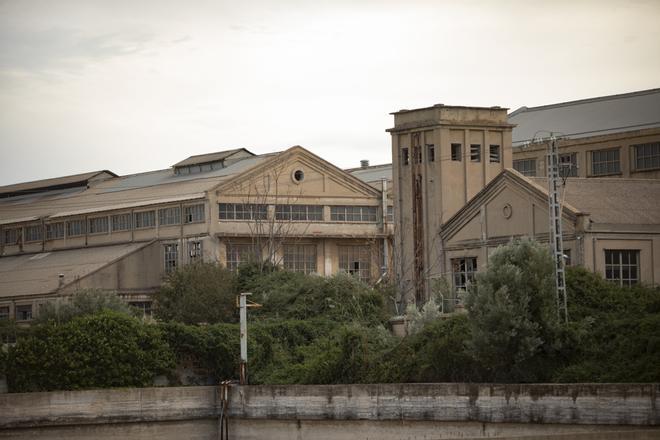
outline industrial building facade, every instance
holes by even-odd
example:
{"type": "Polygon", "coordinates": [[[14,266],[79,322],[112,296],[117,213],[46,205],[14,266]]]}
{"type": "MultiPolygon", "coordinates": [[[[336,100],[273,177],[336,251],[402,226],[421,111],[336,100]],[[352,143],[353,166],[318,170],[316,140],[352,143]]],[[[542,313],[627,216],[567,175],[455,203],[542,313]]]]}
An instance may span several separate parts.
{"type": "Polygon", "coordinates": [[[327,275],[345,271],[368,281],[377,280],[387,269],[386,254],[392,227],[387,218],[387,202],[380,190],[341,170],[300,147],[293,147],[281,153],[254,155],[244,148],[188,158],[169,169],[120,177],[107,171],[0,187],[0,317],[28,321],[38,313],[39,303],[84,288],[98,288],[116,292],[128,302],[149,312],[151,307],[151,294],[158,289],[168,273],[183,265],[199,261],[215,262],[232,269],[251,258],[267,259],[290,270],[327,275]]]}

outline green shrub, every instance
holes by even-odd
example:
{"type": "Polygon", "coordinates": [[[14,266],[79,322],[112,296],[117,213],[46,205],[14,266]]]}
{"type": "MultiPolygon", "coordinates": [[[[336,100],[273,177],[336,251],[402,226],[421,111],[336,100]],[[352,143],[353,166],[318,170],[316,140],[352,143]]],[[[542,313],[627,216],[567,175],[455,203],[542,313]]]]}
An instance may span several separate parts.
{"type": "Polygon", "coordinates": [[[109,292],[98,289],[83,289],[75,292],[69,297],[59,298],[47,302],[40,308],[38,316],[35,321],[37,323],[49,321],[64,322],[69,321],[75,317],[94,314],[104,310],[111,310],[129,315],[135,316],[137,312],[133,309],[118,296],[116,292],[109,292]]]}
{"type": "Polygon", "coordinates": [[[236,277],[232,272],[213,263],[197,263],[184,266],[171,273],[159,291],[154,297],[155,301],[154,312],[157,318],[167,321],[175,321],[189,324],[206,323],[233,322],[237,321],[237,314],[235,299],[237,292],[236,277]]]}
{"type": "Polygon", "coordinates": [[[96,314],[77,317],[63,324],[51,322],[35,326],[27,337],[21,338],[15,346],[9,348],[7,363],[7,379],[10,392],[24,392],[115,387],[138,387],[151,385],[155,376],[166,372],[173,367],[173,357],[158,328],[146,324],[135,318],[112,311],[104,311],[96,314]]]}
{"type": "Polygon", "coordinates": [[[489,381],[539,381],[549,377],[547,359],[555,355],[558,329],[557,311],[555,297],[553,263],[547,248],[531,240],[517,240],[506,246],[501,246],[492,253],[486,272],[477,274],[476,282],[467,290],[466,301],[471,327],[470,349],[476,359],[487,368],[489,381]]]}

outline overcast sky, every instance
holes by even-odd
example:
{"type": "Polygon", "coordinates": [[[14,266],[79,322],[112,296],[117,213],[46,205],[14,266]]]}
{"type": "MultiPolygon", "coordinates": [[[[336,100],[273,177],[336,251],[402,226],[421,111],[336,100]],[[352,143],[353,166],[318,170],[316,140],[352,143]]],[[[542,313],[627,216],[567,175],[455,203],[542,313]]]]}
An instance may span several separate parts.
{"type": "Polygon", "coordinates": [[[361,158],[374,164],[390,162],[390,138],[384,130],[394,124],[389,112],[439,103],[517,108],[660,87],[660,0],[534,1],[434,1],[414,0],[344,1],[244,0],[240,1],[0,0],[0,185],[104,169],[124,174],[165,168],[189,156],[243,146],[258,154],[300,145],[341,167],[358,166],[361,158]]]}

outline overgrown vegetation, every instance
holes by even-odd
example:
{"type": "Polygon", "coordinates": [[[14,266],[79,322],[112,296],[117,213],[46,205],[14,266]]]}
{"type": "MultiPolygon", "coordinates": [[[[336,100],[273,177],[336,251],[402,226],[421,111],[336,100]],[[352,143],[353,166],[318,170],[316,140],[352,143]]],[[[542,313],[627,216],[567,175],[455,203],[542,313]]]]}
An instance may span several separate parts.
{"type": "Polygon", "coordinates": [[[501,248],[490,256],[488,270],[479,275],[466,296],[467,314],[441,315],[438,300],[419,311],[410,310],[410,335],[399,340],[387,330],[386,289],[376,290],[345,274],[327,278],[287,272],[268,266],[264,272],[252,265],[241,267],[237,275],[211,265],[192,265],[172,275],[159,297],[158,321],[143,321],[130,316],[130,310],[106,310],[115,306],[98,298],[62,308],[28,329],[17,327],[10,321],[0,326],[4,340],[17,339],[0,357],[0,375],[4,368],[11,392],[151,385],[156,375],[168,375],[171,384],[215,383],[238,375],[239,334],[234,296],[240,291],[252,291],[252,300],[264,306],[249,312],[249,336],[250,382],[256,384],[314,384],[396,382],[520,382],[543,381],[568,382],[660,382],[660,289],[648,287],[621,288],[582,268],[568,268],[567,279],[570,324],[564,325],[556,317],[551,260],[542,246],[530,241],[520,241],[501,248]]]}

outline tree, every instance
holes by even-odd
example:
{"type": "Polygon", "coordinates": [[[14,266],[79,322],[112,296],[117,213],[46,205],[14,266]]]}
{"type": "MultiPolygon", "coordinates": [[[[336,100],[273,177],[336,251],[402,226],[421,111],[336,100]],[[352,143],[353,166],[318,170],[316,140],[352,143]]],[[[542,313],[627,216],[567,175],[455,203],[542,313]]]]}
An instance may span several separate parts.
{"type": "Polygon", "coordinates": [[[170,274],[154,297],[156,317],[165,320],[171,320],[190,324],[203,323],[232,322],[236,321],[236,314],[235,297],[237,293],[235,276],[232,272],[213,263],[200,263],[191,264],[180,268],[170,274]]]}
{"type": "Polygon", "coordinates": [[[118,296],[116,292],[109,292],[98,289],[83,289],[74,292],[72,296],[59,298],[55,300],[45,303],[40,310],[36,322],[38,323],[50,321],[61,322],[67,322],[75,317],[94,314],[103,310],[111,310],[129,315],[136,315],[135,311],[118,296]]]}
{"type": "Polygon", "coordinates": [[[498,248],[490,257],[487,270],[477,275],[476,282],[471,285],[465,298],[471,326],[471,337],[468,347],[477,360],[487,367],[492,381],[530,381],[541,380],[549,374],[545,360],[553,354],[557,336],[558,322],[555,298],[552,260],[546,247],[532,240],[522,239],[498,248]]]}

